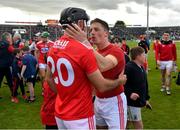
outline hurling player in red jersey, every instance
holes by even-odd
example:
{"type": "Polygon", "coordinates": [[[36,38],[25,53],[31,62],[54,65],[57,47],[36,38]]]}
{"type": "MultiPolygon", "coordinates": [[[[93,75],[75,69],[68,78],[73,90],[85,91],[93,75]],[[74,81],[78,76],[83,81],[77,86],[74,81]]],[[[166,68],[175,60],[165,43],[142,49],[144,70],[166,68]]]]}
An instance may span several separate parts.
{"type": "Polygon", "coordinates": [[[156,49],[156,54],[157,64],[160,66],[162,79],[162,84],[161,91],[164,92],[166,90],[167,95],[170,95],[171,93],[170,89],[171,81],[171,74],[173,66],[173,62],[176,62],[177,56],[175,43],[173,43],[173,41],[169,39],[169,33],[164,33],[163,35],[163,39],[161,40],[161,44],[158,44],[157,48],[156,49]]]}
{"type": "MultiPolygon", "coordinates": [[[[105,21],[95,18],[97,19],[92,20],[90,26],[90,35],[91,33],[92,42],[96,45],[97,45],[98,50],[94,52],[98,65],[99,68],[105,78],[112,79],[112,80],[117,78],[119,74],[124,73],[125,62],[124,57],[124,52],[118,46],[111,44],[108,40],[109,33],[109,29],[108,25],[105,21]]],[[[126,128],[127,116],[127,104],[126,97],[124,93],[123,83],[111,90],[105,92],[101,92],[98,90],[96,90],[95,109],[97,128],[103,129],[108,127],[108,129],[124,129],[126,128]]],[[[87,39],[83,33],[82,31],[78,31],[78,26],[74,25],[75,30],[71,27],[69,27],[68,33],[79,41],[81,41],[82,44],[86,45],[91,46],[87,39]]]]}
{"type": "Polygon", "coordinates": [[[37,60],[38,60],[39,70],[40,75],[42,83],[43,83],[45,77],[46,67],[47,53],[49,50],[49,49],[53,44],[53,42],[48,39],[48,38],[50,34],[47,32],[43,32],[41,35],[41,41],[39,41],[36,45],[35,55],[37,60]]]}
{"type": "Polygon", "coordinates": [[[78,41],[74,39],[69,35],[67,33],[67,27],[73,25],[71,24],[76,23],[81,31],[86,31],[86,24],[89,18],[84,9],[70,7],[63,10],[61,14],[60,22],[62,26],[65,30],[65,34],[60,39],[55,42],[53,46],[50,50],[48,54],[47,63],[48,64],[47,71],[47,81],[51,88],[52,88],[55,92],[57,88],[57,96],[55,106],[55,116],[57,124],[59,129],[73,129],[94,130],[96,125],[95,122],[94,109],[92,99],[92,85],[101,93],[115,88],[126,81],[126,76],[122,75],[117,75],[116,79],[112,80],[108,79],[104,79],[98,68],[94,54],[92,49],[87,46],[82,44],[78,41]]]}

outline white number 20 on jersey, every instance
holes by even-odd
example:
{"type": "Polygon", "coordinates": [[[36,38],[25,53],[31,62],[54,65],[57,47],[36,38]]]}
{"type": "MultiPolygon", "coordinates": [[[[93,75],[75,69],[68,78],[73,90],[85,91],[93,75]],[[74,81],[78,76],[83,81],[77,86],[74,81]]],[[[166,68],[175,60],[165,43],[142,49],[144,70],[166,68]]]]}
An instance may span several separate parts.
{"type": "Polygon", "coordinates": [[[60,82],[64,87],[68,87],[71,86],[74,81],[74,71],[71,64],[68,59],[64,58],[59,58],[57,61],[56,66],[53,59],[51,56],[48,56],[47,61],[48,65],[50,63],[52,67],[51,68],[52,75],[55,71],[56,69],[58,73],[58,77],[54,77],[54,80],[57,85],[59,82],[60,80],[60,82]],[[60,68],[62,64],[64,64],[67,70],[68,76],[67,80],[65,81],[63,78],[62,73],[60,68]]]}

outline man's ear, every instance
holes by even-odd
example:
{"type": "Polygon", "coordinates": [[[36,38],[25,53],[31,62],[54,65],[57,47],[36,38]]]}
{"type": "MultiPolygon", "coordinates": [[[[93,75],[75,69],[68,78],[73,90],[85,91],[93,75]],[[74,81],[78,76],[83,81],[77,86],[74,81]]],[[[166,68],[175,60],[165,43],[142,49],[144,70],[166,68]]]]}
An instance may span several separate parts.
{"type": "Polygon", "coordinates": [[[108,37],[109,37],[109,32],[107,31],[105,31],[105,36],[108,37]]]}

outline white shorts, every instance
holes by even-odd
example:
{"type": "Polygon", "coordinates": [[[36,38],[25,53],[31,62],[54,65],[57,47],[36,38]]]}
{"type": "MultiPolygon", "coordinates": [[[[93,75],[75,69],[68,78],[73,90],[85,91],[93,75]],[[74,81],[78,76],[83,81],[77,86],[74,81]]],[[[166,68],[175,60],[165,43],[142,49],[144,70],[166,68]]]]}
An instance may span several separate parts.
{"type": "Polygon", "coordinates": [[[167,69],[168,70],[172,70],[173,66],[173,61],[160,61],[160,69],[163,70],[167,69]]]}
{"type": "Polygon", "coordinates": [[[95,116],[87,118],[84,119],[76,120],[65,121],[67,120],[61,120],[60,118],[56,117],[55,117],[58,128],[60,130],[68,129],[69,130],[94,130],[96,129],[95,116]]]}
{"type": "Polygon", "coordinates": [[[94,103],[95,109],[96,122],[97,126],[108,126],[108,128],[109,130],[116,129],[124,129],[126,128],[127,118],[127,102],[126,97],[124,93],[121,93],[120,95],[108,98],[98,98],[97,96],[94,103]]]}
{"type": "Polygon", "coordinates": [[[141,121],[142,120],[141,113],[141,108],[139,107],[128,106],[127,113],[128,117],[128,121],[141,121]]]}
{"type": "Polygon", "coordinates": [[[48,64],[39,63],[39,69],[46,69],[47,65],[48,64]]]}

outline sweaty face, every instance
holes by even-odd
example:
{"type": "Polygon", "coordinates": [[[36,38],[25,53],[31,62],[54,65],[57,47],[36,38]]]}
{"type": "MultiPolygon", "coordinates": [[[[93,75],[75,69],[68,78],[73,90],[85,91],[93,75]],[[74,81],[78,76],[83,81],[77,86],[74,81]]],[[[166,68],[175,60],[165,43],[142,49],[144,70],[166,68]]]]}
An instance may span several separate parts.
{"type": "Polygon", "coordinates": [[[90,26],[90,33],[92,40],[93,43],[97,45],[103,43],[108,36],[108,33],[100,23],[92,23],[90,26]]]}

